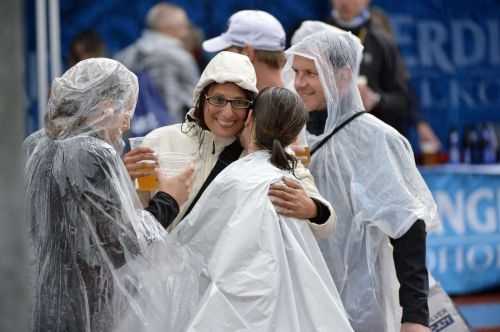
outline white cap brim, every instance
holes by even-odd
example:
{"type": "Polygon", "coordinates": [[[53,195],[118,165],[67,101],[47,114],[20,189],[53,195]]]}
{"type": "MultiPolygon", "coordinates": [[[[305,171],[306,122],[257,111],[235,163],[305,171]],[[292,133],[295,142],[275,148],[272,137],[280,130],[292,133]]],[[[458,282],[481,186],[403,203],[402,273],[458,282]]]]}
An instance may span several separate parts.
{"type": "Polygon", "coordinates": [[[207,40],[202,43],[202,48],[207,52],[212,53],[219,52],[228,48],[232,46],[232,44],[225,40],[222,36],[218,36],[207,40]]]}

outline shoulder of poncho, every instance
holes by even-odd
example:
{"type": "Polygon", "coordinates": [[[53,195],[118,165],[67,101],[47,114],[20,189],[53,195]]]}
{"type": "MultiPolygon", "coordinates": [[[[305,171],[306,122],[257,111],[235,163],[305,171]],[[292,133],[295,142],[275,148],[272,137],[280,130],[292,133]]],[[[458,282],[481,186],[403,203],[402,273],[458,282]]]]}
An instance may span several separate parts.
{"type": "Polygon", "coordinates": [[[285,175],[285,172],[278,169],[267,161],[263,161],[249,160],[248,156],[247,156],[234,162],[219,174],[214,181],[222,185],[226,185],[230,183],[240,185],[251,185],[260,184],[265,185],[269,184],[274,180],[278,179],[285,175]]]}
{"type": "MultiPolygon", "coordinates": [[[[408,141],[395,129],[376,118],[371,113],[360,117],[347,127],[338,133],[337,143],[342,135],[346,135],[339,142],[346,140],[350,142],[356,140],[356,148],[351,150],[348,162],[353,168],[368,169],[372,171],[376,169],[384,171],[389,171],[392,169],[387,167],[390,158],[405,169],[412,168],[414,164],[414,158],[411,147],[408,141]]],[[[331,144],[335,144],[335,139],[333,139],[331,144]]]]}
{"type": "Polygon", "coordinates": [[[147,138],[166,137],[177,137],[175,136],[184,137],[182,136],[189,137],[199,137],[201,133],[212,134],[208,131],[203,129],[198,125],[194,122],[184,122],[182,123],[178,123],[162,127],[155,129],[146,135],[147,138]]]}
{"type": "Polygon", "coordinates": [[[116,151],[110,144],[103,140],[95,137],[89,136],[77,136],[72,138],[66,139],[62,142],[62,147],[66,154],[81,156],[92,156],[98,159],[105,158],[114,158],[119,157],[116,151]]]}
{"type": "Polygon", "coordinates": [[[62,167],[65,167],[68,177],[77,176],[84,176],[91,177],[105,169],[116,166],[120,159],[120,157],[114,148],[106,142],[100,139],[92,137],[75,137],[67,140],[61,143],[62,163],[62,167]]]}
{"type": "MultiPolygon", "coordinates": [[[[365,127],[370,134],[362,137],[368,143],[373,142],[375,138],[376,140],[383,139],[391,145],[396,145],[405,146],[409,143],[406,138],[402,135],[395,129],[369,113],[360,117],[358,122],[353,122],[353,130],[356,132],[360,127],[356,128],[356,126],[361,126],[365,127]]],[[[367,144],[370,146],[373,144],[367,144]]]]}
{"type": "Polygon", "coordinates": [[[116,176],[120,170],[126,173],[124,166],[120,167],[121,158],[111,145],[100,139],[88,136],[78,136],[52,143],[56,145],[55,153],[52,157],[51,170],[55,180],[58,184],[60,192],[65,195],[71,192],[79,195],[85,192],[95,192],[97,188],[102,187],[116,180],[116,176]]]}

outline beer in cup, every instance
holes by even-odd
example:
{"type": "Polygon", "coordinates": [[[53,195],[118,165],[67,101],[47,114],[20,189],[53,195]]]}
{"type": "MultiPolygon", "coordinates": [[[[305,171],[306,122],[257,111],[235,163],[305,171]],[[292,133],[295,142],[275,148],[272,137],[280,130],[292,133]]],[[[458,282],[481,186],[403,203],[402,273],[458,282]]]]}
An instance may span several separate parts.
{"type": "MultiPolygon", "coordinates": [[[[158,186],[158,181],[156,175],[152,174],[147,176],[139,177],[135,179],[135,185],[136,189],[140,191],[151,192],[157,190],[158,186]]],[[[144,137],[133,137],[129,139],[131,149],[139,147],[143,144],[144,137]]],[[[154,163],[154,161],[146,160],[141,162],[141,164],[148,164],[154,163]]],[[[143,171],[149,169],[148,167],[144,167],[143,171]]]]}

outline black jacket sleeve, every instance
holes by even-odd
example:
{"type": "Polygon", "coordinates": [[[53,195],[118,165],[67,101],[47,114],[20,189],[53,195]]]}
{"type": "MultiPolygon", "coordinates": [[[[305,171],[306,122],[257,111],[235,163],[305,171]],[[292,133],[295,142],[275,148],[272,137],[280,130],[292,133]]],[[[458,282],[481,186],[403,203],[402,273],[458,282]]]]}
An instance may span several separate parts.
{"type": "Polygon", "coordinates": [[[316,217],[309,219],[313,223],[319,224],[323,224],[327,221],[330,216],[330,211],[327,206],[326,206],[321,202],[320,201],[313,198],[311,198],[315,204],[317,209],[317,213],[316,217]]]}
{"type": "Polygon", "coordinates": [[[165,229],[171,224],[176,217],[179,212],[179,208],[178,204],[174,198],[170,195],[164,192],[160,192],[156,193],[154,197],[150,200],[149,205],[144,209],[151,213],[160,223],[165,229]]]}
{"type": "Polygon", "coordinates": [[[402,323],[407,322],[418,323],[427,326],[429,325],[428,294],[429,289],[428,282],[428,274],[426,266],[426,235],[425,224],[423,220],[417,220],[409,230],[401,237],[397,239],[390,239],[394,248],[393,255],[397,276],[400,283],[399,298],[403,310],[402,323]]]}

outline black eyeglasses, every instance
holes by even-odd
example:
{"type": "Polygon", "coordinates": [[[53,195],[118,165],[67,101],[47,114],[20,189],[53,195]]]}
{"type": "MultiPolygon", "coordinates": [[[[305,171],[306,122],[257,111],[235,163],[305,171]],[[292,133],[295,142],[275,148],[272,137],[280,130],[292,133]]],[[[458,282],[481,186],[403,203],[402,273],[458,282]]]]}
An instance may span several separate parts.
{"type": "Polygon", "coordinates": [[[222,95],[218,95],[210,96],[205,95],[205,98],[208,102],[210,104],[217,107],[221,107],[221,108],[226,106],[228,102],[230,103],[232,108],[235,109],[249,109],[253,102],[251,100],[243,99],[235,98],[237,99],[230,99],[226,98],[222,95]]]}

